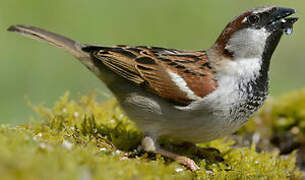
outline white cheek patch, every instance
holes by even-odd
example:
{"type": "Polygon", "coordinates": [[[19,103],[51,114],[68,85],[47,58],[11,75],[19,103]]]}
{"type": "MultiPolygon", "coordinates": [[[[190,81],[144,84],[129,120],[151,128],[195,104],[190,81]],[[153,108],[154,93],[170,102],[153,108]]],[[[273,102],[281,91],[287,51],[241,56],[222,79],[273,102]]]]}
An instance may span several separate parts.
{"type": "Polygon", "coordinates": [[[194,94],[194,92],[189,88],[187,84],[182,77],[175,73],[170,71],[169,69],[168,71],[167,71],[170,76],[172,81],[177,85],[180,90],[186,93],[187,97],[191,99],[196,100],[200,99],[200,97],[194,94]]]}
{"type": "Polygon", "coordinates": [[[262,55],[265,47],[265,43],[270,34],[270,33],[265,30],[264,28],[258,29],[247,28],[236,32],[232,35],[225,47],[225,48],[231,52],[233,52],[235,58],[260,58],[262,55]]]}

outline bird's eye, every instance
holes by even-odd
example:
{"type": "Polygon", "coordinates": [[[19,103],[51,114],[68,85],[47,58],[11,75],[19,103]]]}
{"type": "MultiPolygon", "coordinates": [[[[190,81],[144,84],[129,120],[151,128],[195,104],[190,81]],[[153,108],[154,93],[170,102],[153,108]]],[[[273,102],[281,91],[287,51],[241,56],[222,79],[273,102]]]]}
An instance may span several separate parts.
{"type": "Polygon", "coordinates": [[[248,21],[250,24],[254,24],[259,22],[260,18],[258,15],[252,15],[248,17],[248,21]]]}

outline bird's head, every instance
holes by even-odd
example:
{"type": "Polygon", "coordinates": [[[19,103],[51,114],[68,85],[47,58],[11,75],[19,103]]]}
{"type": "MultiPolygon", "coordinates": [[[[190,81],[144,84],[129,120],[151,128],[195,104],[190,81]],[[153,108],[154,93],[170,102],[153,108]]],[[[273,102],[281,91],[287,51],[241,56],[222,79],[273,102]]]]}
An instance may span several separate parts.
{"type": "Polygon", "coordinates": [[[215,55],[233,59],[234,60],[241,59],[258,58],[263,59],[262,56],[266,56],[270,59],[272,54],[278,43],[283,33],[290,34],[292,31],[292,25],[299,19],[294,17],[287,17],[297,12],[296,10],[288,8],[282,7],[257,7],[249,10],[234,18],[225,28],[214,44],[211,49],[215,55]]]}

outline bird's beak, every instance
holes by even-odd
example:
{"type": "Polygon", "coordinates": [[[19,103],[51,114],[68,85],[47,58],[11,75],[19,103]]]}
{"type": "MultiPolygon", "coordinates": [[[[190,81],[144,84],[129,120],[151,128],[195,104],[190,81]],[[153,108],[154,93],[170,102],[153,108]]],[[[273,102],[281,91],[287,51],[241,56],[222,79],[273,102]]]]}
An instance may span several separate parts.
{"type": "Polygon", "coordinates": [[[292,29],[293,24],[299,19],[296,17],[287,17],[289,16],[296,13],[296,11],[295,9],[280,7],[275,7],[275,8],[271,14],[270,17],[269,21],[266,27],[269,32],[271,32],[283,30],[287,30],[292,29]]]}

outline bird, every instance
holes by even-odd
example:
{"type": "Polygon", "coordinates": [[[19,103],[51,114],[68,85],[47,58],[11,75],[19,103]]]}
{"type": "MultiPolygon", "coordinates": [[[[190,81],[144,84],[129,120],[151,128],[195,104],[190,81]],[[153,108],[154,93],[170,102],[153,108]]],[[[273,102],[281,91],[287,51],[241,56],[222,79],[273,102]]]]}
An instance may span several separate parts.
{"type": "Polygon", "coordinates": [[[192,171],[201,169],[191,158],[171,152],[161,147],[157,141],[162,137],[167,137],[185,142],[194,143],[206,142],[232,134],[240,128],[263,104],[268,95],[269,79],[269,69],[271,57],[284,33],[291,34],[293,25],[299,18],[289,16],[296,13],[295,9],[276,6],[265,6],[250,9],[235,17],[229,22],[211,47],[205,50],[192,51],[150,46],[132,46],[122,45],[107,47],[82,43],[52,32],[31,26],[19,25],[9,26],[8,31],[16,32],[29,37],[46,42],[63,49],[75,57],[101,80],[113,94],[126,115],[134,122],[137,128],[143,132],[141,144],[144,151],[163,155],[176,161],[192,171]]]}

